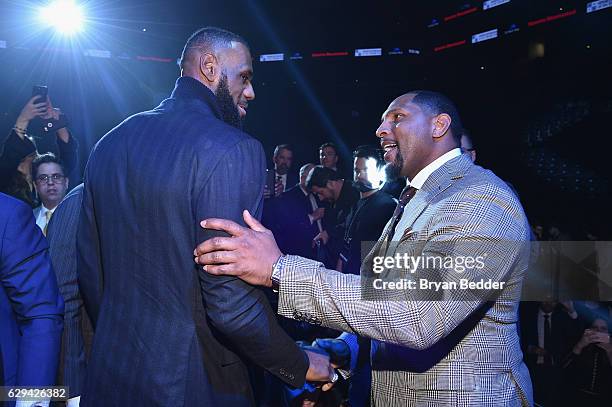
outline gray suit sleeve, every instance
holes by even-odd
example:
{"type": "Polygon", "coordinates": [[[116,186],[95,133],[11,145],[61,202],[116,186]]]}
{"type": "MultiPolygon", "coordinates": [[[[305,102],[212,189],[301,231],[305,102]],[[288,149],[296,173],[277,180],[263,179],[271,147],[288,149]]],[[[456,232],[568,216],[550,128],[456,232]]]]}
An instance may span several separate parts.
{"type": "MultiPolygon", "coordinates": [[[[315,321],[327,327],[416,349],[426,349],[443,338],[486,300],[477,296],[446,291],[436,301],[416,299],[414,291],[404,290],[399,298],[395,296],[390,300],[363,301],[362,294],[361,276],[349,275],[326,269],[318,262],[296,256],[288,256],[280,281],[279,302],[279,314],[289,318],[301,317],[315,321]]],[[[503,190],[498,189],[484,195],[477,191],[468,191],[460,198],[462,206],[459,210],[455,201],[440,209],[434,219],[421,255],[460,257],[485,255],[486,261],[483,270],[473,269],[460,274],[449,270],[437,270],[443,278],[454,279],[463,278],[473,281],[488,279],[505,282],[523,253],[518,251],[528,238],[522,210],[518,207],[509,207],[503,203],[512,200],[503,190]],[[474,243],[470,245],[447,244],[465,239],[474,243]],[[504,245],[512,240],[517,244],[504,245]]],[[[520,278],[518,282],[518,294],[516,285],[501,294],[505,301],[517,301],[520,294],[520,278]]],[[[407,243],[400,244],[396,253],[412,250],[407,243]]],[[[421,270],[415,270],[417,277],[421,270]]]]}
{"type": "MultiPolygon", "coordinates": [[[[306,356],[280,327],[263,291],[236,278],[224,276],[213,276],[201,271],[199,275],[201,289],[207,315],[211,323],[246,357],[292,386],[299,387],[303,385],[308,365],[306,356]]],[[[265,175],[265,157],[260,143],[252,138],[242,141],[222,155],[209,180],[199,193],[196,212],[198,220],[214,217],[230,219],[244,225],[242,211],[246,209],[259,218],[261,217],[263,198],[263,187],[265,175]]],[[[198,243],[222,233],[203,229],[198,227],[198,243]]]]}

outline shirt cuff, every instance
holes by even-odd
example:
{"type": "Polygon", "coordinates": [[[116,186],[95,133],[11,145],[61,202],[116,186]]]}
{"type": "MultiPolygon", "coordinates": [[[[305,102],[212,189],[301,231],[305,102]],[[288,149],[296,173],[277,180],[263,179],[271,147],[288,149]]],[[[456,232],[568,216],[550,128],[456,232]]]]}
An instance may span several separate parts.
{"type": "Polygon", "coordinates": [[[280,284],[280,278],[282,273],[285,266],[286,259],[287,255],[281,254],[279,258],[273,265],[271,277],[273,291],[278,292],[280,284]]]}
{"type": "Polygon", "coordinates": [[[68,399],[67,402],[66,407],[79,407],[80,401],[80,396],[79,396],[68,399]]]}
{"type": "Polygon", "coordinates": [[[15,407],[49,407],[50,402],[49,400],[35,401],[31,401],[20,400],[16,401],[15,407]]]}
{"type": "Polygon", "coordinates": [[[342,369],[342,368],[336,369],[341,373],[342,377],[346,379],[353,375],[356,369],[359,351],[358,337],[354,334],[344,332],[340,336],[336,338],[345,342],[348,346],[350,350],[350,360],[348,369],[346,368],[342,369]]]}

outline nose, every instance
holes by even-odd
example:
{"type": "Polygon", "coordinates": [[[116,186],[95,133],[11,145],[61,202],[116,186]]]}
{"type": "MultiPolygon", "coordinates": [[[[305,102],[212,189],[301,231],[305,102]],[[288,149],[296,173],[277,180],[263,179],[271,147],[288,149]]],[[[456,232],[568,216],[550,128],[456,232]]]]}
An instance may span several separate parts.
{"type": "Polygon", "coordinates": [[[255,94],[254,89],[251,82],[250,81],[245,89],[244,88],[243,94],[246,100],[250,101],[254,99],[255,98],[255,94]]]}
{"type": "Polygon", "coordinates": [[[388,124],[386,122],[382,122],[376,131],[376,137],[381,138],[383,138],[389,134],[390,132],[388,124]]]}

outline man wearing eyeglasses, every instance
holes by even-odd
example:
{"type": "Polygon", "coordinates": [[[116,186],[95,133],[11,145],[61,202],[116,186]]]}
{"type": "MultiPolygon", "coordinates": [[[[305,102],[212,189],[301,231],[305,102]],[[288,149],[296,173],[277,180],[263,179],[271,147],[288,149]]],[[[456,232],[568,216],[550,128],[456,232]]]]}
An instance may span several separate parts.
{"type": "Polygon", "coordinates": [[[46,236],[47,227],[54,211],[66,194],[68,190],[69,180],[65,175],[64,169],[58,158],[53,153],[47,153],[37,157],[32,163],[32,174],[36,191],[42,204],[34,209],[34,216],[37,224],[46,236]]]}

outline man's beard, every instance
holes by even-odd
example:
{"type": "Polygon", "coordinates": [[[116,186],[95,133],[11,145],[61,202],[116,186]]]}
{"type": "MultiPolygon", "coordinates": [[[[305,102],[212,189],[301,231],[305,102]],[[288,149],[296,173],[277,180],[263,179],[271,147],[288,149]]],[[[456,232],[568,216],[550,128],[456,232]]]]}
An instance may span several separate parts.
{"type": "Polygon", "coordinates": [[[222,120],[230,125],[242,130],[243,122],[241,118],[237,107],[229,91],[227,75],[223,73],[216,91],[214,92],[221,112],[222,120]]]}
{"type": "Polygon", "coordinates": [[[390,182],[390,181],[394,181],[401,177],[401,171],[404,164],[404,160],[402,156],[398,145],[395,159],[389,163],[385,166],[385,170],[386,180],[390,182]]]}
{"type": "Polygon", "coordinates": [[[276,171],[279,174],[283,175],[288,173],[289,168],[287,165],[283,164],[277,166],[276,171]]]}

